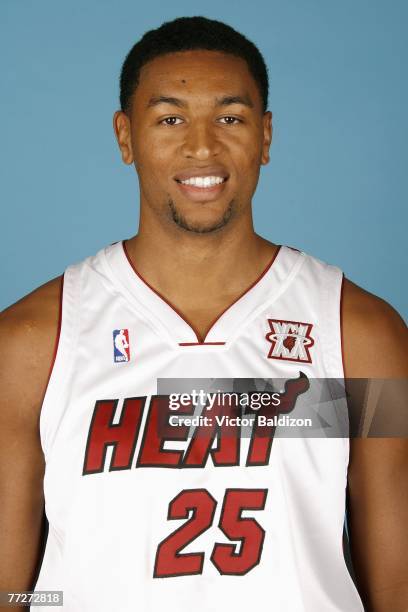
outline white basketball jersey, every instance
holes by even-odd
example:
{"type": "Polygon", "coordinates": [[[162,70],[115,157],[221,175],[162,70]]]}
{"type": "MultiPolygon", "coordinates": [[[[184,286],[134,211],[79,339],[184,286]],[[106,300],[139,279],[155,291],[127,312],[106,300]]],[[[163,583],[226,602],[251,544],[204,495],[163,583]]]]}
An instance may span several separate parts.
{"type": "MultiPolygon", "coordinates": [[[[228,428],[216,420],[206,427],[192,417],[220,415],[220,395],[212,407],[185,402],[171,408],[166,390],[188,378],[196,390],[221,383],[243,390],[243,381],[281,379],[288,383],[281,389],[279,415],[302,414],[309,391],[301,388],[296,401],[296,389],[315,378],[343,378],[340,319],[342,271],[294,249],[282,245],[260,278],[216,319],[203,342],[178,311],[142,279],[129,260],[124,242],[118,242],[65,270],[60,334],[56,357],[40,415],[41,440],[46,461],[44,486],[49,532],[36,590],[62,590],[66,612],[218,612],[229,609],[238,612],[256,609],[278,612],[363,612],[363,606],[345,563],[342,544],[349,449],[348,436],[327,437],[323,426],[315,436],[285,435],[290,423],[260,426],[254,420],[245,431],[238,418],[228,428]]],[[[341,430],[348,417],[344,400],[319,405],[321,420],[341,430]]],[[[203,293],[203,304],[212,297],[203,293]]]]}

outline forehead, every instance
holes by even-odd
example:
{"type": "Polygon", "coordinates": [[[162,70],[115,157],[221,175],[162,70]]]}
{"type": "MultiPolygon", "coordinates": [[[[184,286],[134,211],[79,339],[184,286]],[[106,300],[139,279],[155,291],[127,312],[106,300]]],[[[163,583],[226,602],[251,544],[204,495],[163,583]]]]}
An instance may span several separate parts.
{"type": "Polygon", "coordinates": [[[203,100],[224,95],[249,95],[257,108],[262,105],[258,86],[244,59],[233,55],[216,51],[194,50],[167,54],[156,58],[144,65],[140,72],[139,83],[135,91],[133,100],[136,104],[145,102],[153,95],[178,95],[185,97],[192,96],[198,97],[203,100]]]}

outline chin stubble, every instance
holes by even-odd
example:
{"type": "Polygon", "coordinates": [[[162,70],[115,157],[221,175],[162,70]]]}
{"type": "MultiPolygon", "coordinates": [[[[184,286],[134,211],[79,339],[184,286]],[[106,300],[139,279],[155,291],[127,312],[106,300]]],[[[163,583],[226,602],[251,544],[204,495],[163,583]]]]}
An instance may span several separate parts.
{"type": "Polygon", "coordinates": [[[229,203],[228,207],[224,213],[222,219],[218,222],[213,225],[206,227],[195,226],[191,224],[189,224],[183,216],[177,209],[171,197],[168,202],[169,209],[170,209],[173,221],[181,228],[188,231],[200,234],[210,233],[215,231],[223,227],[227,224],[230,219],[232,215],[234,202],[233,200],[229,203]]]}

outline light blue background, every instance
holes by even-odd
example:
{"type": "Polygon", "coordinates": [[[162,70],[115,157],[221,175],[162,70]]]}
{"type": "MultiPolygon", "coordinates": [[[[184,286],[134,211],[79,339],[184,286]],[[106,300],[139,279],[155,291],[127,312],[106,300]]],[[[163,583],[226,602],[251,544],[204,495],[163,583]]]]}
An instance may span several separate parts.
{"type": "Polygon", "coordinates": [[[121,163],[110,121],[118,105],[118,76],[122,61],[133,43],[148,29],[176,16],[200,14],[225,21],[252,38],[264,54],[270,73],[270,108],[274,115],[274,138],[270,165],[263,169],[254,205],[255,228],[271,241],[295,246],[344,269],[350,279],[384,298],[407,317],[406,245],[407,241],[407,128],[408,86],[406,78],[408,1],[336,0],[193,1],[69,0],[1,0],[0,9],[1,146],[1,285],[0,308],[7,306],[43,282],[61,273],[65,266],[97,251],[101,246],[135,234],[138,215],[138,189],[135,171],[121,163]]]}

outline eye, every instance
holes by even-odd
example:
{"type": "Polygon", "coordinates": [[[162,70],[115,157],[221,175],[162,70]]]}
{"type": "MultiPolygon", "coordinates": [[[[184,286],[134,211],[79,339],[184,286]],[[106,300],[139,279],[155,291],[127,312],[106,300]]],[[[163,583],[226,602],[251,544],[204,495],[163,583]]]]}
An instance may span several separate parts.
{"type": "Polygon", "coordinates": [[[243,122],[241,120],[235,117],[231,116],[225,116],[219,119],[220,122],[224,122],[222,121],[225,120],[225,124],[230,125],[232,125],[243,122]]]}
{"type": "Polygon", "coordinates": [[[169,126],[177,125],[180,124],[175,122],[179,121],[177,122],[182,122],[182,121],[179,117],[173,116],[169,116],[160,121],[159,123],[164,125],[169,126]]]}

